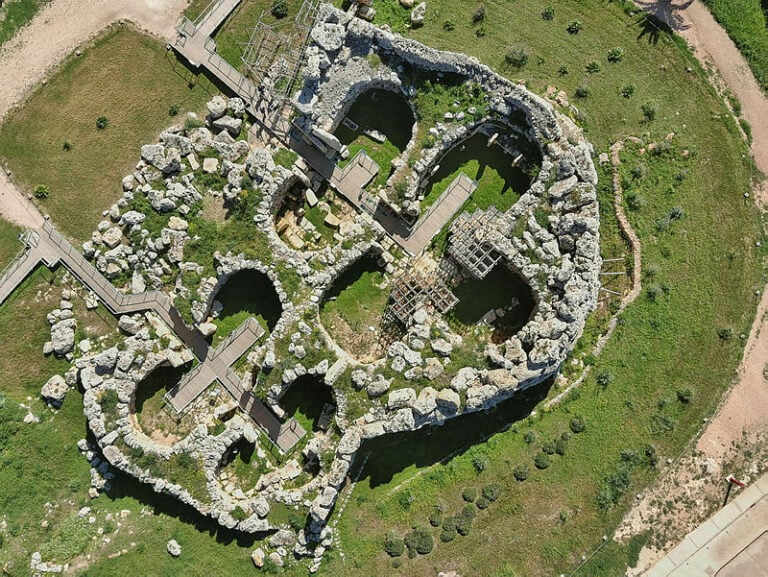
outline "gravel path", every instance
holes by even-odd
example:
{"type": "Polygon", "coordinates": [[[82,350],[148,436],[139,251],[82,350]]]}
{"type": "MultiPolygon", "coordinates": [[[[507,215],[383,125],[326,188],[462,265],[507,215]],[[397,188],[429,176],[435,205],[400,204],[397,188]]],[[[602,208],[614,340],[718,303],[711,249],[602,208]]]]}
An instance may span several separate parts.
{"type": "MultiPolygon", "coordinates": [[[[148,32],[164,39],[172,39],[174,35],[174,25],[186,5],[187,0],[52,0],[35,17],[31,23],[4,45],[0,53],[0,120],[49,74],[50,70],[87,39],[94,36],[110,24],[118,20],[129,20],[148,32]]],[[[3,173],[0,177],[0,216],[22,227],[37,227],[42,223],[42,217],[37,209],[3,173]]]]}

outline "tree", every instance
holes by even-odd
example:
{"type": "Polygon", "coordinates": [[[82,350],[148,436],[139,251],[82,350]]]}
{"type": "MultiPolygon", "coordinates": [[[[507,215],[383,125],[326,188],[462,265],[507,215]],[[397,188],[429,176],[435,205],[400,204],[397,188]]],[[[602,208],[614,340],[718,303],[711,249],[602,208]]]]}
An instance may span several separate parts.
{"type": "Polygon", "coordinates": [[[507,65],[516,68],[522,68],[527,64],[529,57],[529,52],[527,46],[523,44],[516,44],[511,46],[505,56],[505,61],[507,65]]]}
{"type": "Polygon", "coordinates": [[[109,124],[110,123],[109,119],[105,116],[101,116],[97,118],[96,123],[96,127],[101,130],[105,129],[109,124]]]}
{"type": "Polygon", "coordinates": [[[286,0],[274,0],[271,9],[271,13],[275,18],[280,19],[284,18],[288,16],[288,8],[286,0]]]}

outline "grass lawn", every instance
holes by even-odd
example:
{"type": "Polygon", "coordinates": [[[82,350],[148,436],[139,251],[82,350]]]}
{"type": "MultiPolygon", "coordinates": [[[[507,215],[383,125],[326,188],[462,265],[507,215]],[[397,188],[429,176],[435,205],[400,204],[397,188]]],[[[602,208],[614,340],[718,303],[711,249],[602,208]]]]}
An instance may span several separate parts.
{"type": "Polygon", "coordinates": [[[288,16],[282,19],[275,18],[271,12],[272,0],[243,0],[215,35],[218,53],[227,61],[238,69],[242,68],[241,56],[244,50],[244,45],[249,42],[254,28],[262,17],[265,24],[278,27],[281,25],[290,26],[297,15],[303,0],[287,0],[288,16]]]}
{"type": "Polygon", "coordinates": [[[18,236],[21,232],[21,229],[0,218],[0,271],[7,266],[16,255],[20,253],[23,248],[22,243],[18,241],[18,236]]]}
{"type": "Polygon", "coordinates": [[[49,213],[56,224],[65,234],[80,240],[88,239],[101,217],[101,213],[121,196],[121,178],[138,162],[141,144],[155,142],[161,130],[182,118],[169,116],[170,105],[180,104],[182,116],[186,111],[201,111],[206,101],[216,90],[203,76],[195,77],[158,41],[127,25],[112,27],[85,48],[80,58],[68,57],[45,86],[38,88],[21,107],[10,113],[0,130],[0,154],[24,190],[31,192],[37,185],[44,184],[50,188],[50,197],[39,202],[43,213],[49,213]],[[109,118],[109,125],[103,131],[96,128],[96,119],[102,116],[109,118]],[[65,150],[64,143],[69,143],[71,150],[65,150]]]}
{"type": "Polygon", "coordinates": [[[28,24],[38,12],[47,2],[47,0],[6,0],[0,8],[0,46],[12,38],[16,31],[28,24]]]}
{"type": "Polygon", "coordinates": [[[388,291],[379,287],[384,277],[373,256],[360,260],[341,275],[327,293],[320,312],[321,321],[338,345],[359,358],[377,358],[378,350],[378,341],[376,332],[369,330],[371,326],[378,328],[382,325],[382,318],[389,296],[388,291]]]}

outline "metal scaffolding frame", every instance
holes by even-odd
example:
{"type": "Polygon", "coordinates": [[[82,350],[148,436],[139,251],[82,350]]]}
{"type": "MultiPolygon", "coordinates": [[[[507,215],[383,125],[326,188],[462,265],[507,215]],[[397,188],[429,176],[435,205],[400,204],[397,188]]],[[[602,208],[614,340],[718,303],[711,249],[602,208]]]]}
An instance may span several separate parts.
{"type": "Polygon", "coordinates": [[[468,273],[476,279],[483,279],[492,271],[501,260],[502,256],[496,249],[496,241],[509,236],[513,224],[493,206],[486,210],[476,210],[473,214],[462,213],[451,227],[447,250],[448,254],[468,273]]]}
{"type": "Polygon", "coordinates": [[[393,284],[390,296],[390,304],[388,308],[388,313],[403,324],[407,324],[411,316],[419,309],[430,305],[441,314],[445,314],[460,301],[448,287],[442,274],[436,274],[432,276],[427,276],[416,270],[410,270],[397,278],[393,284]]]}

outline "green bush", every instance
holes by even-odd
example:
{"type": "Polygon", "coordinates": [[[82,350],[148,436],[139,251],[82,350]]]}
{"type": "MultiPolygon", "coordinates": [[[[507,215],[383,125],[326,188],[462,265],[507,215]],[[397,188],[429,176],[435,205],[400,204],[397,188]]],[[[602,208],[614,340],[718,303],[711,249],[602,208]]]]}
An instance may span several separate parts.
{"type": "Polygon", "coordinates": [[[475,10],[472,17],[472,24],[478,24],[484,21],[486,16],[486,10],[484,5],[480,4],[475,10]]]}
{"type": "Polygon", "coordinates": [[[555,452],[559,455],[564,456],[567,450],[568,440],[561,437],[555,441],[555,452]]]}
{"type": "Polygon", "coordinates": [[[431,526],[435,527],[439,527],[442,523],[442,507],[436,507],[434,511],[430,514],[429,518],[429,522],[431,526]]]}
{"type": "Polygon", "coordinates": [[[476,503],[477,508],[481,510],[483,510],[490,506],[491,502],[487,499],[483,497],[481,497],[476,503]]]}
{"type": "Polygon", "coordinates": [[[184,122],[184,127],[185,131],[190,132],[195,129],[200,128],[205,126],[204,122],[198,118],[190,116],[187,116],[184,122]]]}
{"type": "Polygon", "coordinates": [[[478,38],[482,38],[486,36],[486,30],[485,26],[480,26],[476,29],[475,33],[478,38]]]}
{"type": "Polygon", "coordinates": [[[289,11],[288,6],[286,0],[274,0],[272,4],[271,10],[271,14],[277,19],[282,19],[288,16],[289,11]]]}
{"type": "Polygon", "coordinates": [[[517,481],[521,482],[526,480],[529,474],[529,470],[527,465],[522,464],[515,467],[513,471],[513,475],[517,481]]]}
{"type": "Polygon", "coordinates": [[[105,116],[99,116],[96,121],[96,125],[97,129],[102,129],[100,130],[106,129],[110,122],[109,119],[105,116]]]}
{"type": "Polygon", "coordinates": [[[47,199],[50,194],[50,190],[48,186],[44,184],[40,184],[35,187],[34,192],[34,196],[39,199],[47,199]]]}
{"type": "Polygon", "coordinates": [[[196,465],[196,461],[189,453],[183,452],[179,454],[178,461],[178,465],[184,469],[188,469],[196,465]]]}
{"type": "Polygon", "coordinates": [[[518,69],[522,68],[527,64],[530,55],[527,46],[523,44],[515,44],[509,48],[505,56],[505,61],[507,65],[518,69]]]}
{"type": "Polygon", "coordinates": [[[602,388],[607,388],[609,384],[613,381],[613,376],[611,372],[606,369],[604,369],[597,373],[596,380],[597,384],[602,388]]]}
{"type": "Polygon", "coordinates": [[[583,27],[582,23],[578,20],[573,20],[568,24],[567,29],[568,33],[573,34],[577,34],[583,27]]]}
{"type": "Polygon", "coordinates": [[[591,91],[589,87],[583,84],[576,88],[575,92],[575,96],[578,98],[586,98],[590,95],[591,91]]]}
{"type": "Polygon", "coordinates": [[[462,495],[463,500],[470,503],[475,501],[477,497],[477,492],[476,488],[472,487],[468,487],[463,490],[462,495]]]}
{"type": "Polygon", "coordinates": [[[469,534],[475,515],[475,507],[468,503],[457,516],[455,520],[457,532],[464,537],[469,534]]]}
{"type": "Polygon", "coordinates": [[[409,552],[409,557],[413,557],[412,552],[414,551],[422,556],[428,554],[434,549],[434,541],[430,532],[425,528],[417,526],[413,528],[413,530],[405,535],[403,541],[409,552]]]}
{"type": "Polygon", "coordinates": [[[238,521],[244,521],[247,517],[248,519],[248,515],[239,505],[235,507],[231,513],[232,517],[238,521]]]}
{"type": "Polygon", "coordinates": [[[598,73],[601,71],[601,67],[598,61],[590,61],[585,67],[585,71],[590,74],[593,74],[598,73]]]}
{"type": "Polygon", "coordinates": [[[405,550],[405,545],[402,539],[401,539],[391,532],[388,532],[385,538],[384,547],[384,551],[391,557],[398,557],[402,556],[405,550]]]}
{"type": "Polygon", "coordinates": [[[173,103],[169,108],[168,115],[173,117],[178,115],[181,109],[181,105],[177,103],[173,103]]]}
{"type": "Polygon", "coordinates": [[[108,389],[103,392],[99,398],[99,400],[103,412],[109,413],[113,412],[116,408],[119,400],[118,395],[116,391],[112,389],[108,389]]]}
{"type": "Polygon", "coordinates": [[[482,491],[482,498],[487,500],[490,502],[495,502],[500,497],[502,488],[498,483],[492,483],[484,487],[482,491]]]}
{"type": "Polygon", "coordinates": [[[447,31],[448,32],[454,31],[456,27],[456,23],[454,21],[450,20],[445,20],[447,21],[444,21],[442,26],[443,30],[447,31]]]}
{"type": "Polygon", "coordinates": [[[677,391],[677,397],[680,402],[684,404],[689,404],[693,397],[693,391],[689,388],[685,388],[687,389],[677,391]]]}
{"type": "Polygon", "coordinates": [[[483,471],[488,467],[489,463],[488,458],[484,455],[479,455],[474,458],[472,462],[475,469],[477,473],[481,473],[483,471]]]}
{"type": "Polygon", "coordinates": [[[534,458],[534,463],[537,468],[543,470],[550,466],[550,461],[548,456],[545,452],[541,452],[536,454],[534,458]]]}
{"type": "Polygon", "coordinates": [[[610,49],[608,53],[608,61],[612,63],[616,63],[620,62],[623,58],[624,54],[624,50],[620,47],[615,47],[610,49]]]}
{"type": "Polygon", "coordinates": [[[403,510],[408,510],[411,506],[415,500],[415,497],[410,490],[405,490],[400,493],[398,497],[398,502],[400,506],[403,510]]]}
{"type": "Polygon", "coordinates": [[[621,87],[620,93],[623,98],[630,98],[634,93],[636,88],[634,84],[628,83],[630,84],[626,84],[621,87]]]}
{"type": "Polygon", "coordinates": [[[570,422],[570,428],[572,432],[577,434],[585,431],[586,427],[585,421],[580,417],[574,417],[570,422]]]}
{"type": "Polygon", "coordinates": [[[548,441],[542,445],[542,452],[548,455],[551,455],[555,453],[555,444],[554,442],[550,442],[548,441]]]}
{"type": "Polygon", "coordinates": [[[560,76],[564,76],[569,74],[569,68],[565,65],[563,65],[559,67],[558,71],[558,75],[560,76]]]}
{"type": "Polygon", "coordinates": [[[655,120],[658,110],[658,105],[653,101],[648,101],[641,106],[641,110],[646,121],[649,122],[655,120]]]}
{"type": "Polygon", "coordinates": [[[555,15],[555,11],[554,7],[550,6],[548,6],[542,11],[541,15],[544,20],[551,21],[554,19],[555,15]]]}
{"type": "Polygon", "coordinates": [[[523,437],[524,441],[528,444],[534,444],[536,440],[536,436],[534,432],[529,430],[525,433],[523,437]]]}

